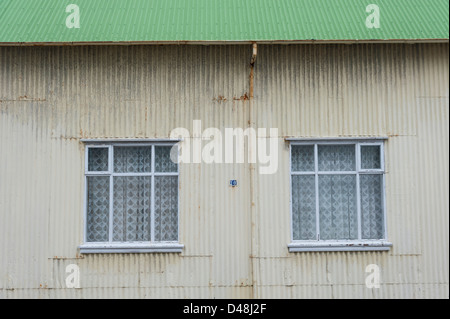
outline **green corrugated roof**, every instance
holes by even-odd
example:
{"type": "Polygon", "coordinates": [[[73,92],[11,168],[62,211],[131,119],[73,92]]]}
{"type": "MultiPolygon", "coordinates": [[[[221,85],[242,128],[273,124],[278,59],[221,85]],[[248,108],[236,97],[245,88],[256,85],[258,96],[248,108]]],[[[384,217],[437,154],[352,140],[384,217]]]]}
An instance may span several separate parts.
{"type": "Polygon", "coordinates": [[[440,40],[449,38],[449,0],[68,0],[0,0],[0,43],[89,42],[191,41],[195,42],[242,41],[302,41],[319,40],[324,41],[357,40],[363,41],[378,40],[440,40]],[[380,9],[380,29],[368,29],[365,24],[367,15],[366,6],[372,3],[377,4],[380,9]],[[73,3],[80,7],[80,29],[66,28],[66,6],[73,3]]]}

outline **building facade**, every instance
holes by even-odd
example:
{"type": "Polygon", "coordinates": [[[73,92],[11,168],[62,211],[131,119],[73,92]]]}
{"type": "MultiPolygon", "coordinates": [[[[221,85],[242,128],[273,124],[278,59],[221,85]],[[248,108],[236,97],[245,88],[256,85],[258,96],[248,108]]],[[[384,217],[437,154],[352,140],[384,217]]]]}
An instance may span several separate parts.
{"type": "MultiPolygon", "coordinates": [[[[448,246],[449,190],[449,49],[448,43],[257,44],[257,57],[251,45],[141,45],[20,47],[7,45],[0,50],[0,298],[358,298],[448,298],[449,280],[448,246]],[[175,127],[194,132],[196,123],[201,123],[201,130],[215,128],[224,133],[227,128],[276,128],[277,168],[272,174],[261,174],[262,163],[179,163],[175,185],[177,248],[151,251],[83,251],[87,233],[86,208],[88,204],[89,146],[119,143],[148,143],[156,146],[169,141],[175,127]],[[305,141],[310,144],[325,142],[378,142],[382,145],[384,226],[387,236],[379,248],[347,245],[333,249],[294,251],[293,224],[292,144],[305,141]],[[72,269],[77,269],[79,284],[71,287],[67,280],[72,269]],[[372,279],[379,273],[379,288],[372,279]],[[230,187],[231,179],[238,184],[230,187]]],[[[179,141],[181,149],[198,136],[179,141]]],[[[158,176],[148,173],[154,184],[158,176]]],[[[246,143],[245,154],[252,148],[246,143]]]]}

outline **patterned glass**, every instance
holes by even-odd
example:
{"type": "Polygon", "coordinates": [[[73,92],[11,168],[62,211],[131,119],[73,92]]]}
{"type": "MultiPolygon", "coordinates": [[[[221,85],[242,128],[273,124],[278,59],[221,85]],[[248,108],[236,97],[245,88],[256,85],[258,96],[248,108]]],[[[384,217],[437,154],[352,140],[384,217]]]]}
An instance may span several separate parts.
{"type": "MultiPolygon", "coordinates": [[[[178,176],[152,176],[152,146],[114,146],[113,151],[113,159],[114,173],[110,176],[87,176],[87,242],[136,242],[163,241],[178,241],[178,176]],[[113,188],[111,193],[110,186],[111,178],[113,188]],[[114,197],[110,200],[110,193],[114,197]],[[111,231],[112,238],[108,237],[111,231]],[[112,207],[109,206],[112,199],[112,207]]],[[[158,174],[178,172],[178,165],[170,160],[171,146],[155,146],[154,168],[158,174]]],[[[88,150],[88,168],[90,172],[108,172],[109,148],[93,148],[88,150]]]]}
{"type": "Polygon", "coordinates": [[[96,176],[94,177],[87,177],[87,242],[107,242],[109,239],[109,201],[110,193],[109,188],[110,182],[110,178],[106,176],[96,176]]]}
{"type": "Polygon", "coordinates": [[[113,181],[114,187],[113,235],[113,241],[150,241],[151,223],[151,177],[145,176],[119,177],[115,176],[113,181]]]}
{"type": "Polygon", "coordinates": [[[323,240],[335,240],[358,239],[357,203],[356,196],[356,175],[319,175],[319,207],[320,229],[320,238],[323,240]]]}
{"type": "Polygon", "coordinates": [[[172,148],[171,146],[156,146],[155,149],[155,171],[158,172],[177,172],[177,164],[172,161],[170,156],[172,148]]]}
{"type": "Polygon", "coordinates": [[[178,241],[178,176],[155,176],[155,241],[178,241]]]}
{"type": "Polygon", "coordinates": [[[319,171],[355,171],[356,169],[355,149],[355,145],[318,145],[318,159],[319,171]]]}
{"type": "Polygon", "coordinates": [[[360,175],[360,188],[361,210],[361,216],[362,238],[365,239],[383,239],[384,235],[384,215],[383,210],[382,187],[382,175],[360,175]]]}
{"type": "Polygon", "coordinates": [[[364,169],[380,169],[381,167],[380,146],[361,146],[361,168],[364,169]]]}
{"type": "Polygon", "coordinates": [[[314,240],[316,237],[316,210],[315,187],[315,175],[297,175],[292,177],[292,195],[293,229],[293,240],[314,240]]]}
{"type": "Polygon", "coordinates": [[[151,173],[151,147],[114,147],[114,171],[117,173],[151,173]]]}
{"type": "Polygon", "coordinates": [[[292,161],[291,159],[292,167],[292,171],[297,172],[315,172],[314,149],[314,145],[293,145],[292,148],[292,161]]]}
{"type": "Polygon", "coordinates": [[[88,171],[94,172],[103,171],[108,171],[108,148],[89,148],[88,151],[88,171]]]}

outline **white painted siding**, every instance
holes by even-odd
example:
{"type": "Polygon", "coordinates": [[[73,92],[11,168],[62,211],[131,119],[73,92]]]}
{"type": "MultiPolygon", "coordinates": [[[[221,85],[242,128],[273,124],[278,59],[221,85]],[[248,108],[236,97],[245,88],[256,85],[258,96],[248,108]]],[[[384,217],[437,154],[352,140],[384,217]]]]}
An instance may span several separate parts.
{"type": "Polygon", "coordinates": [[[1,47],[0,55],[0,298],[28,297],[39,298],[71,297],[198,298],[374,298],[448,298],[449,139],[448,44],[369,44],[365,45],[319,45],[259,46],[255,69],[254,100],[240,99],[251,91],[249,83],[251,46],[21,47],[1,47]],[[203,128],[252,127],[279,128],[279,169],[275,175],[258,175],[258,168],[247,164],[185,164],[180,167],[180,241],[186,246],[182,254],[145,254],[79,255],[77,247],[83,242],[84,147],[81,138],[167,138],[174,127],[185,127],[191,130],[194,119],[202,120],[203,128]],[[388,235],[394,246],[390,252],[287,253],[290,233],[289,188],[289,153],[284,137],[342,137],[389,136],[386,146],[386,172],[388,235]],[[374,263],[381,267],[382,287],[371,291],[365,287],[365,266],[374,263]],[[71,263],[79,264],[81,272],[81,289],[65,289],[65,266],[71,263]],[[230,179],[238,179],[237,189],[227,186],[230,179]]]}

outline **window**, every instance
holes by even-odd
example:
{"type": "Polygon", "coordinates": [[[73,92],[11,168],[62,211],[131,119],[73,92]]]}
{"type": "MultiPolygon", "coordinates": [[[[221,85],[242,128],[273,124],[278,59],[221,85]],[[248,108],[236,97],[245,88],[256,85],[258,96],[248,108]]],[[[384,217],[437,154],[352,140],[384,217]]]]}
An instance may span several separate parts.
{"type": "Polygon", "coordinates": [[[300,142],[291,142],[291,205],[292,227],[292,243],[288,246],[291,252],[301,251],[366,250],[388,250],[391,245],[386,239],[386,230],[384,188],[384,142],[376,141],[353,142],[349,141],[318,141],[300,142]]]}
{"type": "Polygon", "coordinates": [[[86,150],[86,169],[85,174],[86,184],[85,225],[85,243],[80,247],[81,253],[118,252],[180,252],[183,246],[178,243],[178,165],[171,160],[171,151],[174,144],[127,144],[123,143],[108,145],[87,145],[86,150]]]}

